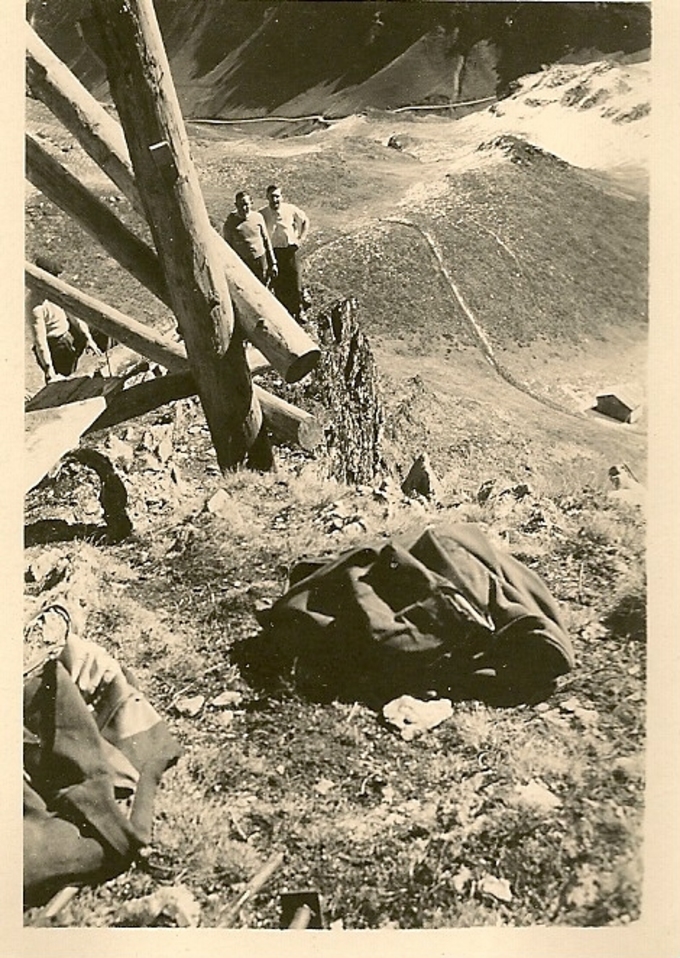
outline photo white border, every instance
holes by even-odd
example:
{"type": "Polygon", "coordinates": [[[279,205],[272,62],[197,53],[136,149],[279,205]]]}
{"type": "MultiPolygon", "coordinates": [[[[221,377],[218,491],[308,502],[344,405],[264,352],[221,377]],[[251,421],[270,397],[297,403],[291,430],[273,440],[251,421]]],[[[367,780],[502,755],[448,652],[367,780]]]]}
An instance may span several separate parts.
{"type": "Polygon", "coordinates": [[[649,591],[648,780],[645,825],[645,876],[642,920],[622,928],[490,928],[410,931],[287,933],[258,931],[139,929],[25,929],[22,925],[21,884],[18,880],[21,863],[19,732],[21,714],[20,673],[21,669],[23,486],[21,481],[23,438],[23,271],[24,188],[23,165],[24,93],[23,2],[3,0],[0,36],[0,113],[3,133],[0,190],[3,229],[0,238],[3,285],[2,349],[0,353],[1,411],[5,441],[0,450],[3,611],[7,629],[1,683],[5,765],[0,810],[4,850],[0,887],[0,950],[10,958],[96,958],[214,956],[249,952],[257,956],[303,955],[408,956],[479,958],[672,958],[680,957],[680,845],[679,841],[680,641],[677,635],[678,549],[680,470],[680,404],[678,367],[680,360],[680,247],[679,243],[680,5],[676,0],[653,0],[653,125],[651,283],[651,312],[649,365],[649,591]]]}

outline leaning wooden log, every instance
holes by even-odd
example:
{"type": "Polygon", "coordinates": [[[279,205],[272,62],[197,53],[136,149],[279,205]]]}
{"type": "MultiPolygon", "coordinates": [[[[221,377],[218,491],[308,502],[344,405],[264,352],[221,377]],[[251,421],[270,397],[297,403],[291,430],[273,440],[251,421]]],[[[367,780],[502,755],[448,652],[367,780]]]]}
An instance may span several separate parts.
{"type": "Polygon", "coordinates": [[[130,386],[107,399],[107,409],[88,427],[87,434],[106,429],[154,410],[167,403],[196,395],[197,391],[195,381],[189,369],[185,368],[185,372],[174,372],[130,386]]]}
{"type": "MultiPolygon", "coordinates": [[[[192,374],[188,371],[173,373],[135,385],[107,396],[107,409],[87,428],[87,433],[95,432],[118,424],[149,412],[166,403],[195,395],[197,391],[192,374]]],[[[320,445],[323,437],[323,430],[317,419],[307,412],[272,394],[255,384],[253,388],[260,403],[267,430],[276,444],[285,443],[298,446],[307,451],[312,451],[320,445]]]]}
{"type": "MultiPolygon", "coordinates": [[[[150,360],[164,366],[167,370],[184,371],[187,367],[187,354],[183,344],[155,331],[152,327],[132,318],[95,297],[82,291],[29,262],[25,262],[25,283],[30,290],[61,306],[66,312],[83,320],[87,324],[150,360]]],[[[270,365],[261,352],[250,348],[245,354],[251,373],[269,369],[270,365]]]]}
{"type": "Polygon", "coordinates": [[[92,0],[90,30],[96,32],[97,44],[107,70],[109,88],[123,128],[145,214],[166,279],[174,312],[181,330],[220,468],[225,471],[245,462],[262,469],[271,466],[272,458],[259,404],[253,392],[241,334],[234,335],[234,317],[228,285],[213,238],[213,232],[201,193],[152,0],[92,0]]]}
{"type": "Polygon", "coordinates": [[[254,390],[261,404],[265,421],[273,439],[279,443],[285,442],[294,445],[299,445],[303,450],[311,451],[317,448],[323,439],[324,431],[318,420],[309,413],[275,395],[268,392],[256,384],[254,390]]]}
{"type": "Polygon", "coordinates": [[[228,281],[238,321],[244,333],[266,357],[287,383],[295,383],[302,379],[317,365],[320,355],[319,346],[290,315],[285,308],[258,279],[218,233],[214,230],[214,241],[221,258],[221,263],[228,281]]]}
{"type": "MultiPolygon", "coordinates": [[[[111,179],[137,210],[144,213],[121,127],[91,95],[68,69],[28,26],[27,59],[27,77],[30,91],[45,103],[73,134],[84,149],[111,179]]],[[[275,369],[290,383],[299,381],[317,364],[320,355],[318,346],[292,318],[278,300],[257,279],[217,232],[213,230],[215,247],[220,246],[223,263],[239,322],[245,334],[263,353],[275,369]]],[[[98,46],[98,41],[91,36],[93,28],[85,22],[88,39],[98,46]]],[[[149,287],[143,275],[136,276],[149,287]]],[[[87,228],[96,227],[96,218],[87,228]]]]}
{"type": "MultiPolygon", "coordinates": [[[[82,435],[108,428],[149,412],[167,403],[195,395],[198,389],[186,363],[184,371],[171,373],[124,388],[125,378],[121,376],[107,377],[88,376],[50,383],[34,396],[25,407],[27,442],[29,447],[27,463],[34,458],[31,446],[34,442],[32,435],[38,427],[35,421],[42,422],[32,413],[69,416],[66,406],[85,407],[87,401],[105,399],[106,406],[93,406],[85,424],[76,416],[64,421],[73,422],[75,430],[66,443],[75,446],[82,435]]],[[[261,406],[265,423],[272,440],[278,444],[285,443],[298,446],[307,451],[316,450],[323,440],[323,428],[313,415],[254,384],[254,390],[261,406]]],[[[55,447],[46,452],[45,459],[36,470],[44,469],[41,475],[32,474],[33,484],[64,454],[60,436],[55,447]]],[[[44,437],[52,442],[50,418],[45,425],[44,437]]]]}
{"type": "Polygon", "coordinates": [[[28,88],[32,95],[41,100],[76,138],[88,154],[111,179],[139,213],[143,216],[143,208],[136,186],[122,129],[116,121],[34,31],[30,25],[26,23],[26,79],[28,88]]]}
{"type": "Polygon", "coordinates": [[[30,182],[61,209],[81,224],[86,231],[101,243],[102,247],[138,280],[166,304],[170,305],[170,298],[161,266],[155,253],[148,245],[120,221],[113,211],[90,191],[43,148],[31,135],[26,134],[26,175],[30,182]]]}
{"type": "MultiPolygon", "coordinates": [[[[31,419],[30,414],[84,402],[88,400],[104,397],[108,406],[110,402],[110,397],[112,393],[123,390],[125,386],[125,377],[116,375],[108,376],[83,375],[69,377],[62,380],[56,380],[44,385],[41,389],[27,400],[24,406],[26,432],[31,419]]],[[[148,371],[148,362],[146,366],[148,371]]]]}

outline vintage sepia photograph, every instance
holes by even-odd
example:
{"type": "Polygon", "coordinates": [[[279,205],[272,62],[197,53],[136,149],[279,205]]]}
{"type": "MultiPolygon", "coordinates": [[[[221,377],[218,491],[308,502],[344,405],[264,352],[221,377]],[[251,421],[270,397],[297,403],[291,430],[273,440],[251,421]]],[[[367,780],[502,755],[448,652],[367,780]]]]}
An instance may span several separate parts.
{"type": "MultiPolygon", "coordinates": [[[[25,51],[23,254],[23,499],[23,849],[22,928],[29,929],[178,929],[434,932],[477,929],[634,929],[644,921],[649,788],[650,478],[650,305],[654,10],[642,2],[430,2],[414,0],[26,0],[22,47],[25,51]]],[[[314,938],[343,952],[343,936],[314,938]]]]}

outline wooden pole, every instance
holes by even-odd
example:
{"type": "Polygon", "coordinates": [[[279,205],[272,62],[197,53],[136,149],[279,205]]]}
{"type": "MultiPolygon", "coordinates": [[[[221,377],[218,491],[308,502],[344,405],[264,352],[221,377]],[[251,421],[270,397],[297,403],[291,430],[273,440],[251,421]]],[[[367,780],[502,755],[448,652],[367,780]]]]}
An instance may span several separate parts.
{"type": "Polygon", "coordinates": [[[142,216],[143,208],[136,186],[123,133],[119,124],[91,94],[68,68],[52,51],[27,22],[26,27],[26,81],[31,94],[42,101],[80,143],[88,154],[117,186],[142,216]]]}
{"type": "MultiPolygon", "coordinates": [[[[177,372],[144,382],[107,396],[107,409],[86,429],[87,433],[111,427],[127,420],[151,411],[166,403],[195,395],[197,391],[192,374],[188,371],[177,372]]],[[[260,403],[267,428],[274,442],[292,444],[311,452],[319,446],[323,438],[323,429],[317,420],[309,413],[268,392],[255,384],[253,388],[260,403]]]]}
{"type": "Polygon", "coordinates": [[[225,471],[246,460],[263,469],[271,464],[271,452],[263,425],[261,408],[253,392],[240,334],[234,335],[234,320],[229,290],[194,167],[157,20],[150,0],[92,0],[90,29],[96,29],[97,45],[106,65],[109,87],[123,128],[140,196],[166,279],[172,306],[183,336],[220,467],[225,471]]]}
{"type": "Polygon", "coordinates": [[[119,392],[107,399],[107,409],[88,427],[87,432],[93,432],[112,427],[120,423],[152,411],[167,403],[196,395],[196,384],[190,371],[186,368],[184,372],[175,372],[137,384],[119,392]]]}
{"type": "MultiPolygon", "coordinates": [[[[139,212],[143,210],[122,129],[33,31],[28,26],[27,57],[27,78],[30,89],[63,123],[139,212]]],[[[287,382],[295,382],[307,375],[318,362],[320,352],[316,343],[292,318],[278,300],[263,286],[218,233],[214,231],[213,243],[221,249],[224,268],[240,324],[246,336],[258,347],[287,382]]],[[[99,39],[93,36],[92,21],[84,21],[84,34],[101,54],[99,39]]]]}
{"type": "MultiPolygon", "coordinates": [[[[150,328],[30,263],[25,263],[25,279],[28,287],[119,342],[171,371],[172,375],[128,389],[108,401],[108,407],[89,431],[101,429],[149,411],[167,402],[196,394],[198,388],[189,370],[185,347],[180,343],[171,341],[150,328]]],[[[260,403],[266,425],[275,441],[295,444],[311,451],[319,445],[324,431],[317,420],[308,413],[255,385],[254,391],[260,403]]],[[[257,366],[260,361],[257,357],[254,361],[257,366]]]]}
{"type": "Polygon", "coordinates": [[[235,252],[218,233],[214,231],[215,243],[221,257],[220,261],[228,281],[239,323],[245,334],[264,355],[288,383],[296,383],[315,368],[321,355],[319,346],[290,315],[286,309],[257,278],[235,252]]]}
{"type": "Polygon", "coordinates": [[[309,451],[313,450],[319,446],[323,438],[323,429],[318,420],[310,414],[303,410],[273,394],[267,392],[256,384],[254,390],[261,404],[267,425],[274,439],[278,442],[287,442],[309,451]]]}
{"type": "Polygon", "coordinates": [[[156,255],[150,247],[123,224],[109,207],[100,200],[43,148],[31,135],[26,134],[26,175],[30,182],[61,209],[81,224],[86,231],[101,243],[102,247],[138,280],[166,304],[170,305],[170,298],[161,267],[156,255]]]}
{"type": "Polygon", "coordinates": [[[281,852],[273,855],[265,864],[250,880],[241,893],[233,903],[221,911],[218,916],[220,927],[231,927],[238,918],[240,911],[251,899],[257,895],[285,860],[285,854],[281,852]]]}

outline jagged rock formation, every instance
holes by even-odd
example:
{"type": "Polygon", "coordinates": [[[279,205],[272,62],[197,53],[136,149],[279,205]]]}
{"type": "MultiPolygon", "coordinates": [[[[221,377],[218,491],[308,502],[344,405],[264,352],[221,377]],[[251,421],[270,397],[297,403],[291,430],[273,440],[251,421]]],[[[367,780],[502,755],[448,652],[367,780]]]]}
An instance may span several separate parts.
{"type": "Polygon", "coordinates": [[[327,410],[325,433],[325,451],[328,458],[330,474],[338,480],[352,484],[370,483],[383,468],[381,445],[384,415],[378,382],[377,368],[368,340],[357,325],[355,300],[349,299],[339,301],[321,311],[315,319],[319,337],[323,347],[321,359],[305,389],[306,397],[327,410]]]}

